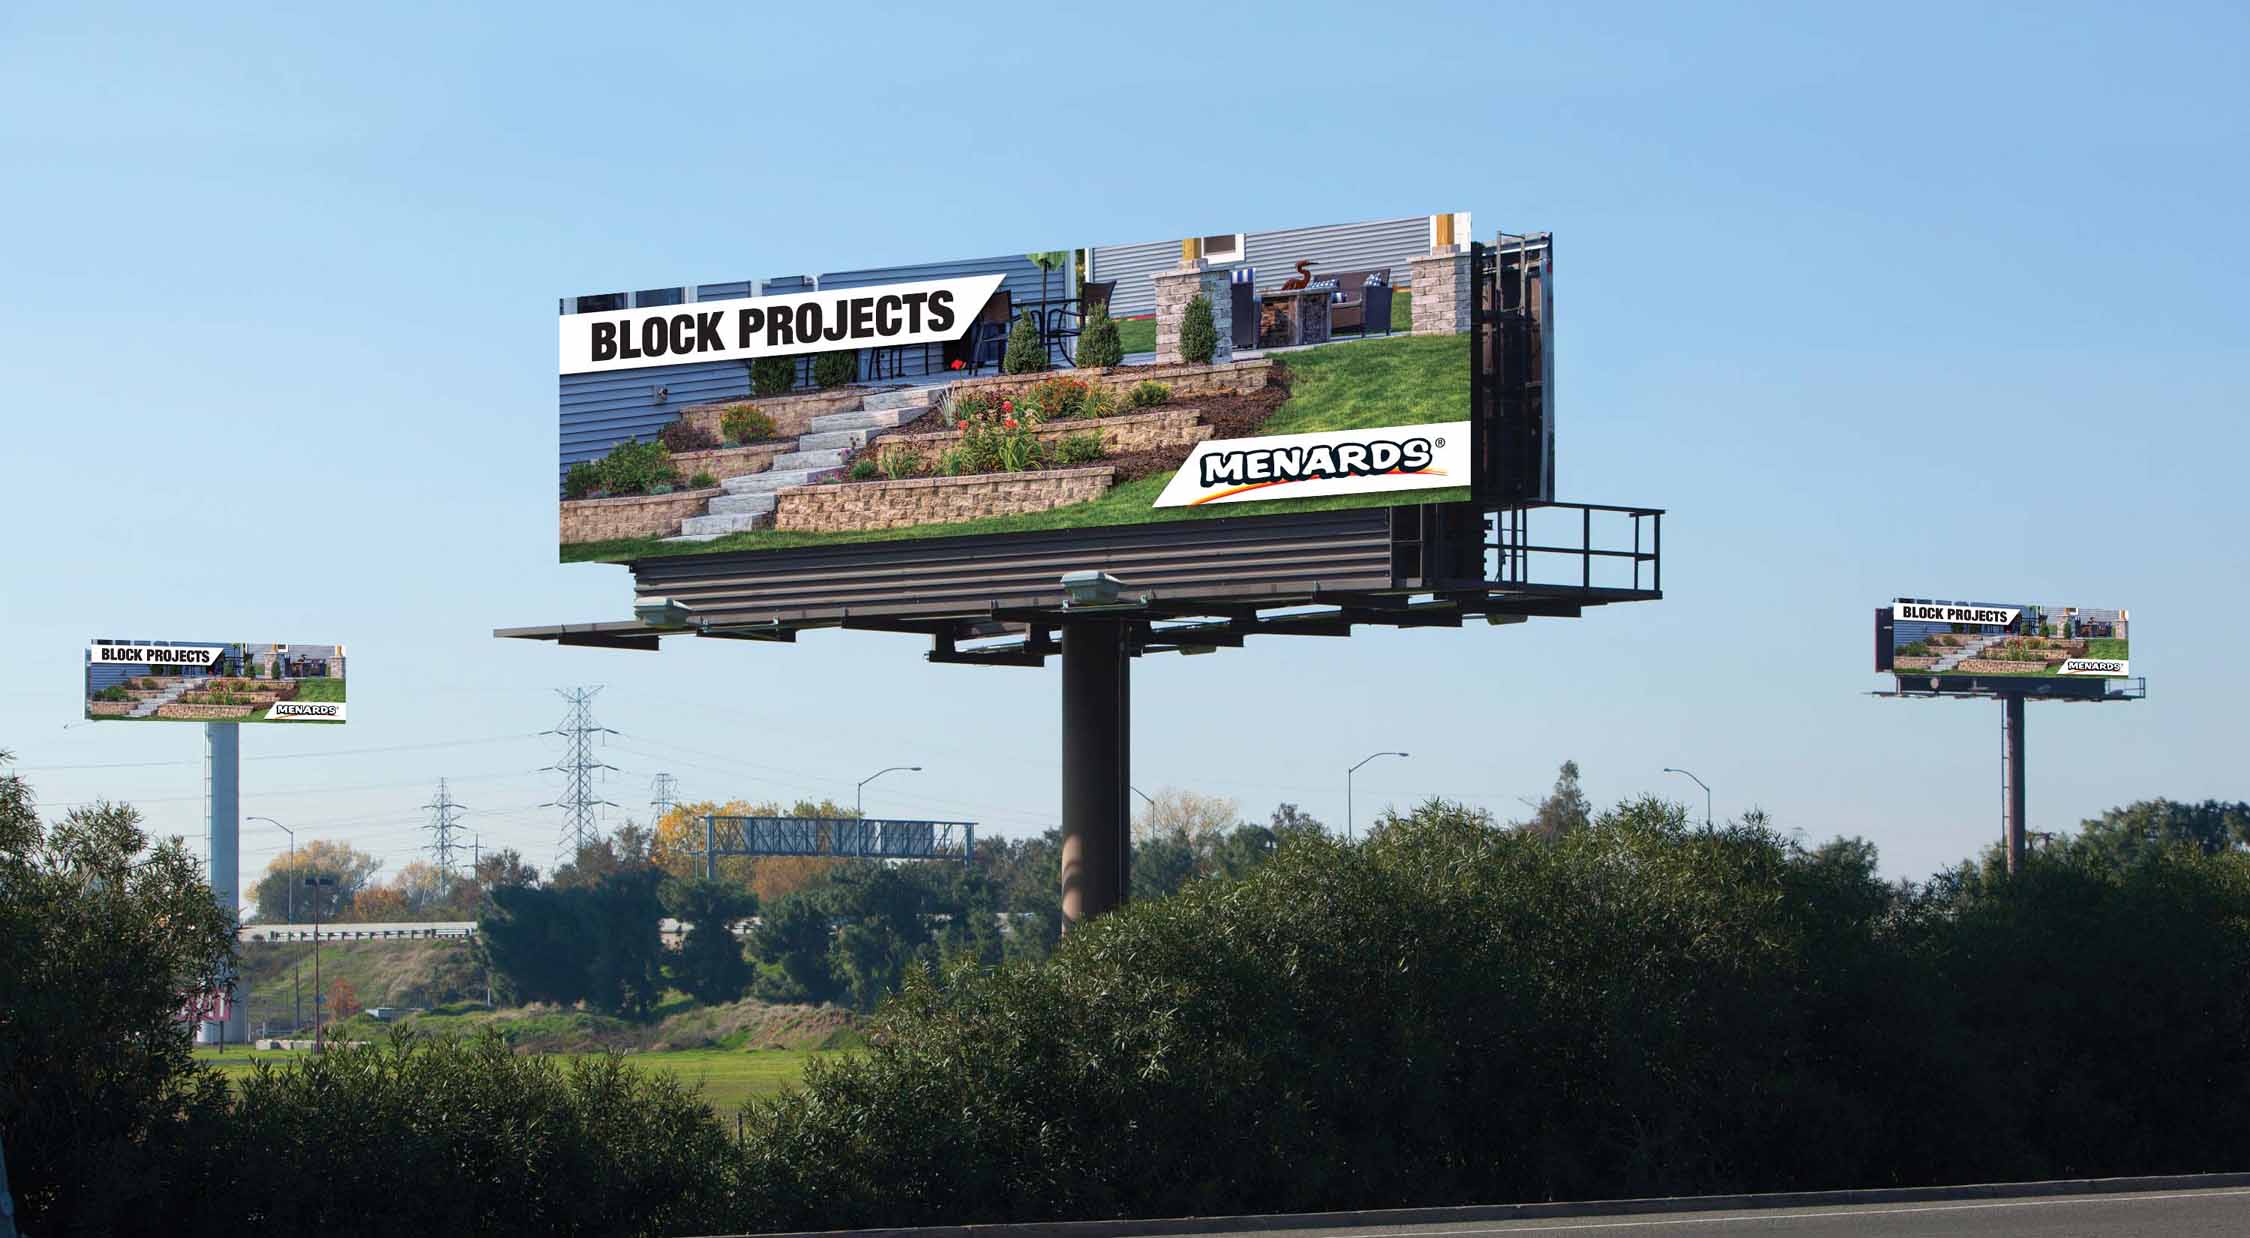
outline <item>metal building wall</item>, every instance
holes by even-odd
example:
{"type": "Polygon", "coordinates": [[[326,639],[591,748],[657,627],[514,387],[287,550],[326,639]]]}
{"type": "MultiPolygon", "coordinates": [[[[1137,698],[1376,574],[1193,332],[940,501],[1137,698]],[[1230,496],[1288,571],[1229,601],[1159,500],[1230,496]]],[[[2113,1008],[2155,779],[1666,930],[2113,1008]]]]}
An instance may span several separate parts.
{"type": "MultiPolygon", "coordinates": [[[[1315,272],[1390,268],[1394,288],[1409,285],[1410,260],[1430,252],[1430,217],[1421,215],[1334,225],[1246,233],[1243,263],[1256,268],[1256,289],[1269,292],[1294,273],[1292,263],[1308,258],[1316,262],[1315,272]]],[[[1153,275],[1178,266],[1179,239],[1154,242],[1093,248],[1091,280],[1119,282],[1111,301],[1113,313],[1121,317],[1154,313],[1153,275]]]]}

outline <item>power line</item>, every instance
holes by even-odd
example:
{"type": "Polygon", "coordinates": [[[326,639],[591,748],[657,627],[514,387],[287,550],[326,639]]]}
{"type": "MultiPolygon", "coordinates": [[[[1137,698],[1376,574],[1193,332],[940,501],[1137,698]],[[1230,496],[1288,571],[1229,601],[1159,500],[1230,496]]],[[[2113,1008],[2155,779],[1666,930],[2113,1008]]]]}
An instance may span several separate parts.
{"type": "Polygon", "coordinates": [[[550,769],[565,774],[565,791],[561,798],[549,805],[564,809],[562,841],[572,856],[599,838],[596,807],[616,804],[596,797],[592,789],[593,771],[615,769],[593,758],[593,737],[597,734],[616,734],[612,729],[598,726],[592,718],[591,703],[601,686],[556,690],[571,705],[565,720],[551,733],[565,737],[568,747],[565,758],[550,769]]]}

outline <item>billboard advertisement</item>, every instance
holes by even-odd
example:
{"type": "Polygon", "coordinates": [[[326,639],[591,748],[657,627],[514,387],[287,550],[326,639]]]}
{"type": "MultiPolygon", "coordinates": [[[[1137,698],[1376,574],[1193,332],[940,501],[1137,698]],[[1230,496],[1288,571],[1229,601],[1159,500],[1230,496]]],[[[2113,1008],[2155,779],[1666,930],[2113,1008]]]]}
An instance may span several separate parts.
{"type": "MultiPolygon", "coordinates": [[[[1292,228],[1210,233],[1122,244],[1065,243],[1061,248],[567,297],[558,302],[559,524],[563,560],[623,562],[659,557],[1467,500],[1472,487],[1470,216],[1450,212],[1292,228]]],[[[1539,289],[1548,297],[1542,240],[1539,289]]]]}
{"type": "Polygon", "coordinates": [[[2025,603],[1960,602],[1930,599],[1898,599],[1890,607],[1887,635],[1878,646],[1878,670],[1920,676],[2076,678],[2122,678],[2132,674],[2129,652],[2130,620],[2125,609],[2025,603]]]}
{"type": "Polygon", "coordinates": [[[341,644],[314,644],[96,639],[87,646],[85,672],[85,717],[90,720],[341,724],[346,720],[345,649],[341,644]]]}

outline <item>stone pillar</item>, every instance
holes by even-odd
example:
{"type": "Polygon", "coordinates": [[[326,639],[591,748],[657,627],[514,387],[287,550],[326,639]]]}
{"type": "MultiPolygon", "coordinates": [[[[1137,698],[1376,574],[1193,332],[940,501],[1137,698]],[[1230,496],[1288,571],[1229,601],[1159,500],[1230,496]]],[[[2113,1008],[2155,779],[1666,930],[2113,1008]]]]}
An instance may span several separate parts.
{"type": "Polygon", "coordinates": [[[1412,287],[1412,335],[1445,335],[1467,333],[1471,326],[1471,297],[1473,288],[1468,255],[1457,246],[1450,252],[1437,252],[1410,260],[1412,287]]]}
{"type": "Polygon", "coordinates": [[[1197,265],[1180,267],[1153,275],[1157,306],[1156,364],[1179,364],[1183,360],[1179,348],[1180,330],[1188,303],[1199,293],[1209,296],[1218,341],[1212,359],[1214,364],[1226,364],[1232,361],[1231,298],[1228,267],[1204,267],[1199,260],[1197,265]]]}

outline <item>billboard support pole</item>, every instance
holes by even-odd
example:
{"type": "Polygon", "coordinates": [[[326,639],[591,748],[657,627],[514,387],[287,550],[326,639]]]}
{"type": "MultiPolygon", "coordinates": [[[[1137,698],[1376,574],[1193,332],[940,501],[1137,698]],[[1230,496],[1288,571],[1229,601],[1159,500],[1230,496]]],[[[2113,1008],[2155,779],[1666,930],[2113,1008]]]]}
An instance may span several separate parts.
{"type": "Polygon", "coordinates": [[[1125,898],[1130,839],[1127,806],[1129,772],[1128,725],[1130,656],[1124,624],[1113,621],[1081,621],[1062,625],[1062,805],[1061,902],[1064,930],[1121,906],[1125,898]]]}
{"type": "MultiPolygon", "coordinates": [[[[238,916],[239,900],[240,753],[238,723],[213,721],[205,724],[205,801],[207,830],[208,880],[216,903],[231,922],[238,916]]],[[[246,994],[227,993],[224,1020],[203,1022],[198,1030],[198,1043],[223,1045],[229,1041],[244,1042],[247,1031],[246,994]]],[[[231,974],[220,977],[223,986],[231,986],[236,978],[231,974]]]]}
{"type": "Polygon", "coordinates": [[[2011,693],[2003,696],[2003,752],[2004,842],[2007,872],[2012,876],[2020,870],[2024,861],[2026,832],[2025,813],[2026,794],[2025,779],[2025,698],[2021,694],[2011,693]]]}

